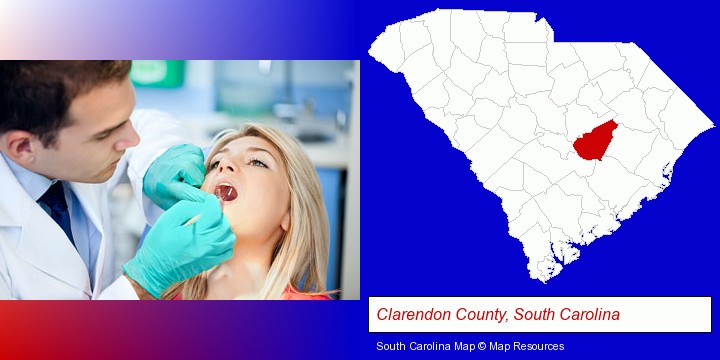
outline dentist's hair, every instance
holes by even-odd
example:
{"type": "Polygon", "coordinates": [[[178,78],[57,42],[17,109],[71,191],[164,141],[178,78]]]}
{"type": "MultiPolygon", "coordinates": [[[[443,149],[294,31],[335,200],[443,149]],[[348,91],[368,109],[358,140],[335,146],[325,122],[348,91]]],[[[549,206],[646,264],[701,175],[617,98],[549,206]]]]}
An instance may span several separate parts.
{"type": "MultiPolygon", "coordinates": [[[[328,257],[329,235],[328,219],[318,176],[314,166],[298,141],[291,137],[269,126],[258,124],[247,124],[239,130],[229,130],[219,134],[207,161],[213,158],[216,153],[233,140],[249,136],[259,137],[269,142],[279,150],[288,177],[287,182],[290,192],[290,226],[275,246],[269,271],[259,295],[259,299],[280,299],[289,285],[303,293],[318,294],[325,293],[328,257]]],[[[196,276],[172,286],[163,294],[162,299],[173,299],[180,293],[182,298],[189,300],[207,298],[207,271],[196,276]]]]}
{"type": "Polygon", "coordinates": [[[72,124],[73,119],[69,118],[68,111],[73,100],[101,86],[111,83],[118,83],[127,78],[131,68],[131,61],[0,61],[0,134],[15,130],[27,131],[37,136],[45,147],[54,146],[59,130],[72,124]]]}

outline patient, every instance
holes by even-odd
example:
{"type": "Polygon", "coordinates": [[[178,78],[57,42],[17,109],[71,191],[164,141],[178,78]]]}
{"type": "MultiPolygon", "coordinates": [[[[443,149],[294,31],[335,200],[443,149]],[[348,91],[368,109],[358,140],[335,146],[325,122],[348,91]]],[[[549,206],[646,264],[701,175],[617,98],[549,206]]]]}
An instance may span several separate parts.
{"type": "Polygon", "coordinates": [[[162,299],[329,299],[325,286],[328,256],[328,222],[318,177],[310,160],[296,140],[268,126],[249,124],[238,130],[231,130],[221,134],[206,161],[207,174],[201,189],[218,196],[225,214],[236,237],[233,257],[220,265],[185,281],[173,285],[163,294],[162,299]]]}

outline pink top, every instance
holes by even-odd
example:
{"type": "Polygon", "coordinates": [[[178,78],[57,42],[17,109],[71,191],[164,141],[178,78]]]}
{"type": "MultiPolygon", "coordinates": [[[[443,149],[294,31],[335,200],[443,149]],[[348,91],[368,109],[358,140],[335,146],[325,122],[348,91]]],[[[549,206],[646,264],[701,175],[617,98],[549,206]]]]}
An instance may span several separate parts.
{"type": "Polygon", "coordinates": [[[284,292],[281,298],[283,300],[333,300],[328,295],[324,294],[308,294],[302,293],[298,291],[292,286],[288,286],[284,292]]]}
{"type": "MultiPolygon", "coordinates": [[[[282,295],[280,300],[333,300],[328,295],[324,294],[310,294],[302,293],[298,291],[292,286],[288,286],[282,295]]],[[[177,296],[171,300],[183,300],[180,292],[177,296]]]]}

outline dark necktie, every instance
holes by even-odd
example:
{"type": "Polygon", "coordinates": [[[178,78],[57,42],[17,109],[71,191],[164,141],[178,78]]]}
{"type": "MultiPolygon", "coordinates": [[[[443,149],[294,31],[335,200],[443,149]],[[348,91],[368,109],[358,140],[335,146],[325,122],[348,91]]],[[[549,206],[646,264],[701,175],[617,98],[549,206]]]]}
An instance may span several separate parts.
{"type": "Polygon", "coordinates": [[[62,229],[68,237],[73,245],[75,246],[74,240],[72,234],[70,222],[70,216],[64,194],[62,182],[61,181],[57,181],[42,195],[38,201],[44,203],[50,210],[50,216],[62,229]]]}

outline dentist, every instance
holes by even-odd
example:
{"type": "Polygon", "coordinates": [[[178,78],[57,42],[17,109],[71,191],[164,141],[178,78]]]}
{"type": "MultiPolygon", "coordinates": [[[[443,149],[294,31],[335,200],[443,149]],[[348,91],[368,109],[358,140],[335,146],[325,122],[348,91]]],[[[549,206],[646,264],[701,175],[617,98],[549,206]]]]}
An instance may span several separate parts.
{"type": "Polygon", "coordinates": [[[216,198],[197,189],[204,181],[205,171],[201,149],[187,144],[188,137],[183,128],[165,113],[134,111],[135,93],[129,78],[130,61],[0,61],[0,299],[157,299],[171,284],[187,279],[230,258],[235,238],[216,198]],[[147,218],[155,205],[167,210],[157,221],[136,256],[123,266],[123,275],[114,272],[114,246],[111,239],[112,221],[109,216],[109,193],[122,180],[129,180],[147,218]],[[199,220],[191,224],[186,223],[199,214],[199,220]]]}

